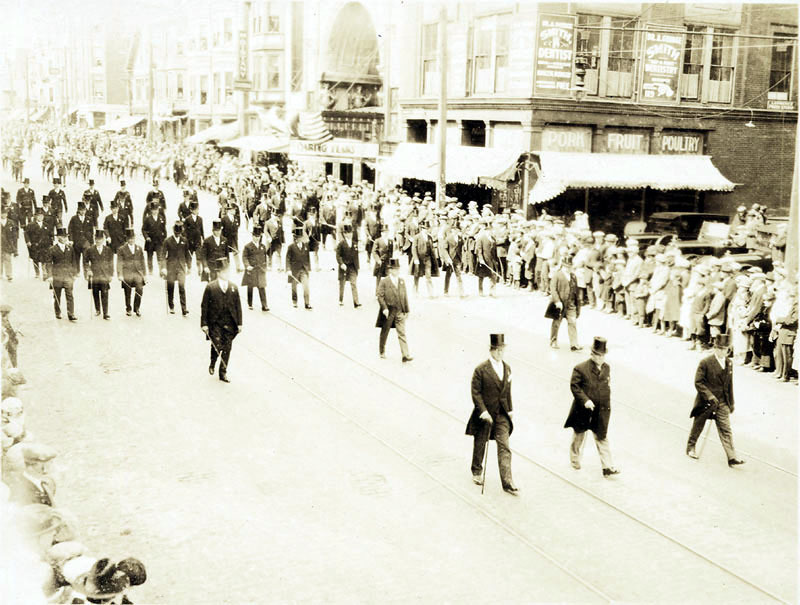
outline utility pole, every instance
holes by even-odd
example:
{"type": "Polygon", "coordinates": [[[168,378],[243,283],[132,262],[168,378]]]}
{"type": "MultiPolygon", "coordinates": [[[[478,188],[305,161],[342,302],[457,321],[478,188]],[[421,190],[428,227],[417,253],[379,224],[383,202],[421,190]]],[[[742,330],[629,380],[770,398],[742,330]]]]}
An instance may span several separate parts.
{"type": "Polygon", "coordinates": [[[29,127],[30,105],[30,95],[29,72],[29,60],[30,50],[26,48],[25,53],[25,128],[26,133],[29,127]]]}
{"type": "MultiPolygon", "coordinates": [[[[384,39],[383,76],[384,102],[384,140],[389,140],[391,131],[391,86],[390,82],[392,29],[391,20],[391,12],[386,17],[386,27],[384,33],[384,39]]],[[[391,11],[391,2],[386,4],[387,11],[391,11]]]]}
{"type": "Polygon", "coordinates": [[[445,204],[446,180],[446,148],[447,126],[447,5],[442,1],[440,8],[438,31],[438,59],[440,75],[438,135],[439,133],[439,170],[436,191],[437,204],[441,209],[445,204]]]}
{"type": "MultiPolygon", "coordinates": [[[[240,89],[240,101],[238,109],[238,119],[240,132],[240,136],[247,136],[249,133],[249,126],[246,114],[249,104],[249,40],[250,14],[251,2],[246,0],[242,5],[242,20],[240,34],[240,38],[237,42],[237,68],[238,70],[237,75],[243,79],[243,84],[240,89]]],[[[284,82],[290,81],[292,71],[288,71],[284,82]]],[[[291,23],[287,23],[287,29],[291,27],[291,23]]]]}
{"type": "Polygon", "coordinates": [[[152,31],[148,33],[148,86],[148,109],[147,132],[147,141],[151,143],[153,138],[154,100],[154,63],[153,50],[152,31]]]}

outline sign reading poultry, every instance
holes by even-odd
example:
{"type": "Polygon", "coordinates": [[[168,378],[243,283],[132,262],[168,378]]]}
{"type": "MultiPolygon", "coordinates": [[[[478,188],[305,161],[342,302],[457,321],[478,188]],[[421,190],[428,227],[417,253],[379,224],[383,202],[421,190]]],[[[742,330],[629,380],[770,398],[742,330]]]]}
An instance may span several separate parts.
{"type": "Polygon", "coordinates": [[[535,65],[534,95],[568,97],[572,94],[571,87],[573,73],[575,32],[576,16],[556,16],[540,14],[538,24],[537,49],[535,65]]]}
{"type": "Polygon", "coordinates": [[[640,97],[640,102],[659,103],[677,103],[679,99],[679,79],[681,64],[681,57],[684,40],[685,30],[676,28],[672,31],[666,31],[665,26],[657,26],[659,31],[651,31],[649,25],[643,36],[643,50],[641,62],[642,67],[640,97]]]}

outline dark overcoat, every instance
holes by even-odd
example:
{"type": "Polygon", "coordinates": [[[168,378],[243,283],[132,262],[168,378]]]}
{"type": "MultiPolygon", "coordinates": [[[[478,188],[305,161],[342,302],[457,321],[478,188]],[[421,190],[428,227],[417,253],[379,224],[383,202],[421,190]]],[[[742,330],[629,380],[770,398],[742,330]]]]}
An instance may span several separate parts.
{"type": "Polygon", "coordinates": [[[732,383],[732,364],[730,358],[726,357],[724,370],[720,365],[713,354],[701,360],[698,365],[695,376],[695,386],[697,393],[690,415],[692,418],[698,416],[710,407],[723,403],[727,404],[732,414],[735,406],[732,383]]]}
{"type": "Polygon", "coordinates": [[[166,269],[166,281],[171,282],[183,280],[188,272],[191,261],[191,254],[187,242],[183,237],[179,240],[173,235],[166,239],[161,251],[160,263],[165,261],[166,269]]]}
{"type": "Polygon", "coordinates": [[[359,269],[359,259],[356,241],[352,239],[352,245],[349,245],[345,239],[343,239],[337,243],[335,252],[338,269],[338,281],[344,281],[357,277],[359,269]],[[347,267],[344,271],[341,267],[342,263],[347,267]]]}
{"type": "Polygon", "coordinates": [[[595,434],[597,439],[602,440],[606,438],[610,416],[610,366],[604,362],[600,368],[590,359],[575,366],[572,375],[570,385],[573,396],[573,402],[567,419],[563,428],[571,428],[580,433],[591,429],[595,434]],[[586,409],[585,404],[590,399],[594,404],[594,410],[586,409]]]}
{"type": "Polygon", "coordinates": [[[262,243],[255,244],[252,240],[244,246],[243,255],[245,270],[242,280],[242,286],[257,288],[266,288],[267,256],[267,247],[262,243]],[[252,266],[252,270],[247,268],[252,266]]]}
{"type": "Polygon", "coordinates": [[[92,277],[92,283],[109,285],[114,275],[114,255],[113,251],[108,245],[104,245],[101,253],[95,245],[88,249],[85,257],[91,271],[92,277]]]}
{"type": "Polygon", "coordinates": [[[476,367],[473,373],[471,384],[471,392],[474,408],[467,424],[465,434],[475,436],[480,430],[484,421],[480,419],[480,414],[484,411],[488,411],[493,420],[492,430],[489,438],[494,440],[494,427],[499,414],[505,414],[508,418],[510,435],[513,430],[513,425],[509,413],[513,411],[513,405],[510,388],[511,384],[511,372],[510,367],[504,360],[503,365],[503,377],[498,377],[490,361],[488,359],[476,367]]]}
{"type": "Polygon", "coordinates": [[[216,330],[223,330],[229,333],[231,338],[235,337],[242,324],[242,316],[241,301],[237,286],[232,282],[228,282],[227,292],[222,291],[218,281],[214,280],[206,286],[201,303],[201,327],[208,327],[210,332],[216,330]]]}

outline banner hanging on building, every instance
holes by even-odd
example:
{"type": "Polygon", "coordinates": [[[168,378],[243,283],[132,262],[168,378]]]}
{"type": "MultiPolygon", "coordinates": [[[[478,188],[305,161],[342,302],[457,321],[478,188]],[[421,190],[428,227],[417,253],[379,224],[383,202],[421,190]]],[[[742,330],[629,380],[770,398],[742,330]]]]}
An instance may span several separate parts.
{"type": "Polygon", "coordinates": [[[566,15],[558,16],[554,15],[540,14],[538,18],[537,42],[534,83],[534,95],[568,97],[572,95],[571,86],[574,66],[576,17],[566,15]]]}
{"type": "Polygon", "coordinates": [[[240,30],[238,35],[237,56],[237,65],[236,76],[233,87],[237,90],[250,90],[252,87],[252,83],[249,79],[249,65],[248,61],[249,45],[249,39],[247,31],[240,30]]]}
{"type": "Polygon", "coordinates": [[[640,102],[670,104],[679,103],[679,80],[681,65],[681,58],[685,34],[685,28],[668,28],[664,26],[647,25],[643,38],[643,46],[641,63],[642,67],[639,96],[640,102]],[[651,31],[655,27],[660,31],[651,31]]]}

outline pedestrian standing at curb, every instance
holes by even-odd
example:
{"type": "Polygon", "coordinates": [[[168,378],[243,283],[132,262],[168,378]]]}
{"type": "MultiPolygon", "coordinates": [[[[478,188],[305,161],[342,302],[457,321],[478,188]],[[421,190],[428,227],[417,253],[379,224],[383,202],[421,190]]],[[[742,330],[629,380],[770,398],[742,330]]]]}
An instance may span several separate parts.
{"type": "Polygon", "coordinates": [[[595,336],[589,359],[575,366],[573,370],[570,384],[573,400],[570,412],[563,428],[573,428],[574,432],[570,450],[570,461],[573,468],[577,470],[581,468],[580,461],[587,431],[592,431],[600,458],[604,477],[610,477],[620,473],[613,465],[607,435],[610,416],[610,366],[604,361],[607,350],[607,342],[605,338],[595,336]]]}

